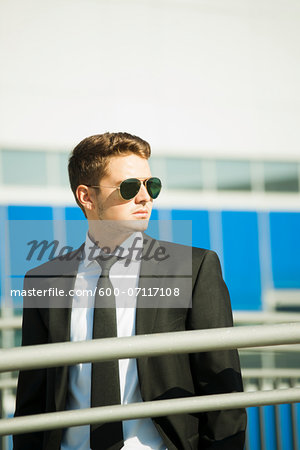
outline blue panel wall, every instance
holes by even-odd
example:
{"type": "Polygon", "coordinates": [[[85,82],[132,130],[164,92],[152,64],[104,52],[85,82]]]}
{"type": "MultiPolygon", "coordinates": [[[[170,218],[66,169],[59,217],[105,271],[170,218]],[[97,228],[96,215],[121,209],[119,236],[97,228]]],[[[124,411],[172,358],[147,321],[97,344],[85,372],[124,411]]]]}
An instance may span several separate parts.
{"type": "Polygon", "coordinates": [[[275,407],[272,405],[268,406],[263,407],[264,430],[264,438],[265,442],[266,450],[272,450],[277,448],[275,421],[275,407]]]}
{"type": "Polygon", "coordinates": [[[260,431],[259,414],[259,410],[257,407],[247,408],[248,423],[247,430],[249,446],[251,450],[261,450],[260,439],[260,431]]]}
{"type": "Polygon", "coordinates": [[[148,234],[152,237],[156,239],[158,239],[160,238],[159,233],[159,223],[158,225],[159,214],[157,209],[153,209],[152,212],[148,227],[146,231],[146,234],[148,234]]]}
{"type": "Polygon", "coordinates": [[[6,256],[5,253],[5,231],[6,211],[6,207],[2,206],[0,206],[0,300],[2,297],[3,294],[4,296],[3,288],[2,284],[4,284],[4,275],[5,277],[4,269],[6,256]]]}
{"type": "Polygon", "coordinates": [[[86,219],[81,209],[80,208],[75,206],[76,207],[66,207],[65,210],[65,216],[66,220],[86,220],[86,219]]]}
{"type": "MultiPolygon", "coordinates": [[[[49,252],[44,252],[44,257],[39,258],[41,246],[31,256],[30,253],[34,244],[34,240],[38,244],[44,241],[49,243],[53,241],[53,221],[52,208],[48,207],[16,206],[8,206],[8,224],[9,262],[7,269],[7,274],[9,278],[10,289],[22,289],[24,274],[29,270],[48,260],[49,252]]],[[[13,299],[15,306],[20,306],[23,300],[17,297],[13,299]]]]}
{"type": "Polygon", "coordinates": [[[52,207],[40,206],[18,206],[12,205],[7,207],[8,209],[8,219],[11,220],[52,220],[53,216],[52,207]]]}
{"type": "MultiPolygon", "coordinates": [[[[224,266],[224,276],[230,291],[233,309],[261,309],[261,286],[258,241],[257,213],[244,211],[221,211],[224,266]]],[[[58,217],[53,208],[44,206],[19,206],[12,205],[1,207],[2,217],[8,216],[9,222],[10,273],[17,275],[40,263],[33,261],[24,261],[24,246],[31,238],[40,239],[53,239],[55,226],[52,219],[58,217]],[[22,226],[16,224],[12,222],[25,220],[22,226]]],[[[273,279],[275,288],[300,288],[300,214],[295,212],[270,212],[270,232],[273,279]]],[[[208,211],[183,209],[164,210],[161,217],[161,210],[153,210],[150,223],[148,229],[148,233],[155,237],[161,238],[158,218],[164,217],[172,219],[172,237],[175,242],[207,248],[211,247],[208,211]],[[192,243],[190,233],[190,224],[183,221],[192,221],[192,243]]],[[[76,248],[84,241],[87,228],[87,221],[78,206],[62,208],[61,217],[66,219],[66,223],[60,225],[65,236],[67,244],[76,248]]],[[[12,285],[17,288],[19,281],[12,281],[12,285]]],[[[2,257],[0,271],[4,272],[2,257]]],[[[4,248],[3,236],[0,245],[4,248]]],[[[0,293],[3,288],[0,283],[0,293]]]]}
{"type": "Polygon", "coordinates": [[[210,248],[209,225],[209,220],[208,211],[193,210],[179,209],[174,209],[171,213],[171,219],[175,221],[173,225],[173,242],[179,243],[187,245],[192,245],[196,247],[206,248],[210,248]],[[185,222],[180,223],[179,221],[187,221],[192,220],[192,243],[190,237],[190,224],[185,222]]]}
{"type": "Polygon", "coordinates": [[[295,423],[296,421],[297,437],[297,446],[298,444],[297,450],[300,450],[300,403],[296,403],[298,404],[295,404],[295,412],[296,418],[295,423]]]}
{"type": "Polygon", "coordinates": [[[270,224],[271,244],[272,260],[273,280],[275,288],[300,288],[300,213],[278,212],[274,212],[270,214],[270,224]]]}
{"type": "Polygon", "coordinates": [[[239,212],[224,211],[222,214],[222,225],[225,280],[228,286],[230,292],[233,309],[237,309],[254,310],[261,309],[261,288],[258,237],[257,212],[239,212]]]}
{"type": "Polygon", "coordinates": [[[30,242],[35,240],[39,243],[44,240],[51,242],[53,239],[53,219],[52,208],[48,207],[34,207],[12,206],[8,208],[8,225],[10,256],[10,270],[13,275],[21,274],[33,267],[45,261],[43,260],[39,261],[34,257],[29,260],[26,258],[30,252],[32,245],[30,242]]]}
{"type": "Polygon", "coordinates": [[[281,449],[284,450],[293,450],[293,441],[292,428],[291,405],[289,404],[278,405],[278,407],[279,411],[281,436],[281,449]]]}

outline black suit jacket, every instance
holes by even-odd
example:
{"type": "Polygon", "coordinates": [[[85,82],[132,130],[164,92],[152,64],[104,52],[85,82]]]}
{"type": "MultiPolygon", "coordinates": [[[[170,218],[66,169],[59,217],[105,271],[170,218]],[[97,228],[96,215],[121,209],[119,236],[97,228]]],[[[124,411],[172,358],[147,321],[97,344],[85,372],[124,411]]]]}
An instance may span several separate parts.
{"type": "MultiPolygon", "coordinates": [[[[143,334],[225,327],[232,326],[232,315],[228,291],[222,277],[218,256],[214,252],[198,248],[192,248],[190,254],[192,258],[191,291],[180,294],[185,298],[185,307],[161,307],[161,297],[151,298],[151,308],[139,294],[136,314],[136,334],[143,334]],[[192,308],[188,307],[190,294],[192,298],[192,308]]],[[[138,374],[141,394],[144,401],[231,392],[242,391],[242,385],[238,355],[235,350],[189,354],[169,355],[153,357],[142,357],[137,360],[138,374]]],[[[246,422],[246,412],[242,410],[215,411],[206,413],[172,415],[152,419],[168,449],[205,449],[242,450],[244,445],[246,422]]],[[[15,416],[46,412],[61,411],[65,409],[68,384],[68,366],[63,367],[24,371],[19,373],[15,416]]],[[[68,341],[70,337],[71,297],[69,301],[69,307],[43,307],[27,308],[25,296],[23,314],[22,345],[33,345],[68,341]]],[[[169,265],[167,261],[160,262],[153,258],[142,259],[139,283],[139,287],[173,287],[184,272],[184,266],[191,262],[184,259],[186,247],[168,242],[156,241],[144,234],[146,241],[144,251],[151,246],[153,251],[160,245],[166,249],[166,254],[172,259],[171,277],[168,269],[169,265]]],[[[24,289],[56,287],[66,292],[73,288],[78,268],[80,252],[74,252],[65,260],[55,259],[28,272],[25,278],[24,289]]],[[[14,449],[56,450],[60,449],[62,429],[14,436],[14,449]]],[[[44,301],[54,303],[54,298],[44,298],[44,301]]],[[[167,300],[172,302],[172,296],[167,300]]]]}

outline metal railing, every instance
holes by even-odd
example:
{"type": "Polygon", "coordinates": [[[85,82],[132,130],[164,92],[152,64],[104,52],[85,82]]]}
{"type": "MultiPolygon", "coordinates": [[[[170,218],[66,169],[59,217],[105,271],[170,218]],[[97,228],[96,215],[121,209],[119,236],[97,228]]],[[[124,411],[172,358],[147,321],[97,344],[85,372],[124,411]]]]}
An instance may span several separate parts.
{"type": "Polygon", "coordinates": [[[264,324],[271,323],[269,324],[281,323],[296,322],[300,322],[300,313],[279,312],[263,311],[240,311],[236,310],[232,312],[235,325],[256,324],[264,324]]]}
{"type": "MultiPolygon", "coordinates": [[[[282,313],[258,311],[234,311],[233,314],[235,325],[258,324],[284,323],[289,322],[300,322],[300,314],[282,313]]],[[[246,348],[242,349],[242,353],[249,353],[278,352],[300,352],[300,346],[294,345],[281,345],[279,346],[272,346],[252,348],[246,348]]],[[[22,322],[22,316],[10,317],[0,318],[0,332],[10,330],[17,330],[21,328],[22,322]]],[[[10,378],[0,379],[0,390],[13,389],[17,386],[17,378],[8,377],[10,378]]],[[[274,375],[273,369],[272,372],[274,375]]]]}
{"type": "MultiPolygon", "coordinates": [[[[267,345],[295,344],[300,343],[300,323],[287,324],[201,330],[135,336],[123,338],[113,338],[79,342],[70,342],[33,346],[20,348],[6,349],[0,351],[0,372],[22,369],[22,370],[75,364],[82,362],[102,361],[110,359],[135,358],[142,356],[155,356],[176,353],[189,353],[267,345]]],[[[286,389],[252,392],[224,394],[149,402],[126,405],[119,405],[76,411],[67,411],[7,419],[3,419],[0,423],[0,434],[6,434],[68,427],[92,423],[147,417],[153,417],[169,414],[177,414],[185,412],[194,412],[286,403],[300,402],[300,388],[295,387],[286,389]]]]}
{"type": "MultiPolygon", "coordinates": [[[[287,449],[300,450],[300,431],[298,423],[298,419],[300,412],[300,403],[291,402],[286,404],[280,404],[266,405],[255,408],[248,408],[248,424],[245,450],[260,449],[260,450],[273,449],[280,450],[287,449]]],[[[242,371],[245,392],[268,391],[272,393],[274,389],[283,391],[291,387],[300,387],[300,369],[246,369],[242,371]]]]}
{"type": "Polygon", "coordinates": [[[10,317],[0,318],[0,331],[6,330],[19,329],[21,328],[22,324],[22,317],[20,316],[12,316],[10,317]]]}
{"type": "MultiPolygon", "coordinates": [[[[151,356],[174,353],[190,353],[194,352],[238,348],[244,353],[249,351],[258,352],[299,351],[300,335],[300,323],[287,323],[279,325],[242,326],[244,327],[170,333],[124,338],[101,339],[101,342],[94,341],[71,343],[48,344],[45,353],[45,346],[38,346],[0,350],[0,372],[7,372],[13,370],[55,366],[117,358],[137,357],[146,355],[151,356]],[[99,348],[101,348],[101,357],[99,357],[99,348]]],[[[120,405],[76,411],[68,411],[0,420],[0,433],[3,437],[8,434],[66,427],[108,421],[160,416],[162,415],[257,406],[259,420],[258,431],[260,435],[260,449],[265,450],[265,408],[261,405],[271,405],[275,412],[276,444],[278,450],[282,448],[280,442],[280,404],[290,404],[293,441],[296,450],[300,438],[296,422],[296,402],[300,402],[300,369],[277,369],[271,368],[251,369],[242,370],[245,392],[149,402],[127,405],[120,405]]],[[[237,324],[283,322],[287,321],[300,322],[300,315],[285,313],[253,313],[235,312],[234,317],[237,324]]],[[[0,318],[0,331],[21,328],[21,317],[0,318]]],[[[8,391],[16,387],[16,378],[0,378],[0,390],[8,391]]],[[[247,449],[251,448],[248,435],[247,449]]],[[[2,377],[8,375],[3,373],[2,377]]]]}
{"type": "Polygon", "coordinates": [[[99,407],[68,411],[40,414],[9,419],[3,419],[0,423],[0,435],[14,434],[70,427],[84,425],[142,418],[154,417],[175,414],[205,412],[210,411],[231,409],[267,405],[300,402],[300,388],[278,390],[222,394],[174,399],[168,400],[161,400],[137,403],[99,407]]]}
{"type": "Polygon", "coordinates": [[[102,361],[114,359],[133,358],[144,356],[155,356],[176,353],[189,353],[252,347],[300,343],[300,323],[290,323],[288,324],[219,328],[215,329],[184,331],[164,333],[118,338],[94,339],[90,341],[69,342],[4,349],[0,350],[0,372],[70,365],[94,361],[102,361]],[[101,354],[98,353],[101,348],[101,354]]]}

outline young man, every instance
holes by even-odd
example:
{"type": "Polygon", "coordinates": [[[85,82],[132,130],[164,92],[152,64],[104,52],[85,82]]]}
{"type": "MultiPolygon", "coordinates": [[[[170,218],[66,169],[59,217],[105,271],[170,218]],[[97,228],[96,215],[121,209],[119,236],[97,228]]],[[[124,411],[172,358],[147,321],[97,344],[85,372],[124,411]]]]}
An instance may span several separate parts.
{"type": "MultiPolygon", "coordinates": [[[[229,296],[221,274],[219,260],[214,252],[153,240],[143,232],[147,229],[154,200],[160,192],[160,180],[152,176],[149,166],[150,146],[144,140],[126,133],[106,133],[84,139],[73,151],[69,161],[69,176],[72,190],[89,223],[89,231],[84,245],[65,259],[55,259],[31,271],[26,275],[24,288],[54,286],[68,293],[67,304],[61,304],[61,299],[43,298],[43,305],[32,307],[24,302],[23,323],[23,345],[86,340],[94,338],[224,327],[233,326],[229,296]],[[149,292],[150,287],[158,289],[160,296],[142,296],[142,290],[149,292]],[[96,295],[79,296],[86,287],[96,295]],[[112,261],[111,268],[105,265],[107,259],[112,261]],[[168,286],[172,296],[164,295],[168,286]],[[190,289],[185,280],[190,275],[190,289]],[[100,296],[99,291],[106,292],[111,293],[100,296]]],[[[237,351],[233,350],[185,355],[169,355],[63,367],[20,372],[17,392],[16,416],[115,404],[241,391],[242,385],[237,351]]],[[[195,414],[184,414],[80,427],[14,436],[14,449],[82,450],[107,449],[202,449],[243,450],[246,420],[245,410],[229,410],[195,414]]]]}

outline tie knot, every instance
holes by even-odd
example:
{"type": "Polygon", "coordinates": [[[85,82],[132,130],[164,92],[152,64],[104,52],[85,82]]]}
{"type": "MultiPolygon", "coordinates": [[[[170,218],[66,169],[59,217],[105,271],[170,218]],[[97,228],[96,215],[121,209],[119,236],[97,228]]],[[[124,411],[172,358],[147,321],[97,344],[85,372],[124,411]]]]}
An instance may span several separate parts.
{"type": "Polygon", "coordinates": [[[125,259],[115,255],[108,255],[104,253],[101,253],[96,259],[102,270],[101,276],[108,276],[110,270],[113,265],[119,260],[123,259],[125,259]]]}

